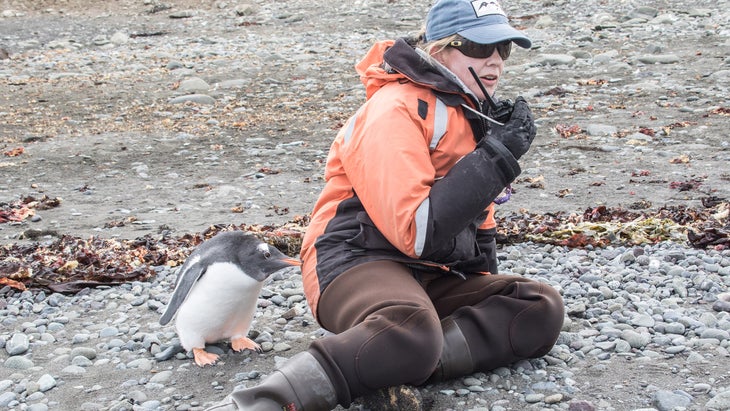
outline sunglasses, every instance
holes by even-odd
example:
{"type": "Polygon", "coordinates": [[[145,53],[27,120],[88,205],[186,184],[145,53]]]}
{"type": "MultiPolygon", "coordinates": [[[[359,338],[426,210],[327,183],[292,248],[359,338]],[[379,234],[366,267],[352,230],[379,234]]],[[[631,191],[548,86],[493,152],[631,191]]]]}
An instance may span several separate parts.
{"type": "Polygon", "coordinates": [[[494,44],[482,44],[470,41],[464,38],[460,38],[450,42],[448,46],[455,48],[468,57],[482,59],[490,57],[496,49],[502,60],[507,60],[511,52],[512,41],[506,41],[494,44]]]}

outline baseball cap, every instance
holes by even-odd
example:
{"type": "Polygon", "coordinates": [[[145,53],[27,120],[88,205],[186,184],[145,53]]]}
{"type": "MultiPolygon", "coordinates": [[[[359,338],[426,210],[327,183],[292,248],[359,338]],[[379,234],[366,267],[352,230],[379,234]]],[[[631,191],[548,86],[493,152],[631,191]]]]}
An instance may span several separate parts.
{"type": "Polygon", "coordinates": [[[457,33],[467,39],[480,44],[492,44],[510,40],[522,48],[531,48],[531,40],[522,32],[514,28],[510,25],[507,17],[499,2],[494,0],[437,0],[430,10],[427,16],[425,37],[427,41],[431,41],[441,39],[457,33]]]}

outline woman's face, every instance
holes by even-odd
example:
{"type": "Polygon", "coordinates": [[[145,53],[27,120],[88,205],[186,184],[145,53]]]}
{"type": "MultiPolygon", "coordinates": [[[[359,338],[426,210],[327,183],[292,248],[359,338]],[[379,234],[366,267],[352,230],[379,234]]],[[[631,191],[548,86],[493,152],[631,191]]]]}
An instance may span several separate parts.
{"type": "Polygon", "coordinates": [[[491,96],[495,93],[500,78],[504,68],[504,61],[496,49],[488,58],[475,58],[466,56],[456,48],[452,47],[446,47],[434,53],[433,57],[445,66],[457,76],[479,100],[485,100],[486,97],[477,83],[469,71],[469,67],[472,67],[491,96]]]}

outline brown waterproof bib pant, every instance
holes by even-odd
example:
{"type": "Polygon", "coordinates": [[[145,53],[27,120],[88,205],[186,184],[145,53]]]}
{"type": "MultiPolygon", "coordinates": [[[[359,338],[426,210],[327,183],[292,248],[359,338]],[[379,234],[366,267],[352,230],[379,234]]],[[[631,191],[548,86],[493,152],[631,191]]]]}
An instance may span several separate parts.
{"type": "Polygon", "coordinates": [[[516,275],[471,275],[465,280],[453,275],[437,275],[416,271],[402,264],[390,261],[378,261],[359,265],[342,274],[326,288],[319,301],[318,318],[322,327],[336,334],[314,341],[309,350],[322,365],[336,389],[339,403],[347,407],[352,400],[381,388],[403,384],[419,385],[424,383],[434,371],[442,354],[443,338],[441,319],[450,316],[462,331],[470,351],[475,371],[488,371],[521,359],[538,357],[547,353],[555,343],[562,326],[564,313],[563,302],[558,292],[547,284],[516,275]]]}

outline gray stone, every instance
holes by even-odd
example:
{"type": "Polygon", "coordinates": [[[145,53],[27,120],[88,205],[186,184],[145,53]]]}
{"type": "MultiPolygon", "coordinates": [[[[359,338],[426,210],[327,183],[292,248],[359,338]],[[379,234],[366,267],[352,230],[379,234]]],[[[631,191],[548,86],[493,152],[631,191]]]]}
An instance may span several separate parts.
{"type": "Polygon", "coordinates": [[[38,381],[39,391],[44,392],[48,391],[52,389],[56,386],[57,383],[54,377],[48,374],[45,374],[40,377],[38,381]]]}
{"type": "Polygon", "coordinates": [[[593,56],[593,62],[603,64],[611,62],[618,58],[620,54],[617,50],[609,50],[611,51],[604,52],[593,56]]]}
{"type": "Polygon", "coordinates": [[[190,94],[198,93],[202,93],[206,92],[210,89],[210,85],[202,79],[197,77],[194,77],[181,81],[179,86],[178,91],[185,93],[192,93],[190,94]]]}
{"type": "Polygon", "coordinates": [[[173,60],[167,63],[166,68],[168,70],[174,70],[184,68],[184,66],[181,62],[173,60]]]}
{"type": "Polygon", "coordinates": [[[705,409],[721,410],[724,411],[730,410],[730,389],[720,392],[708,401],[705,405],[705,409]]]}
{"type": "Polygon", "coordinates": [[[704,339],[716,339],[720,341],[730,339],[730,333],[724,330],[711,328],[708,328],[701,332],[700,337],[704,339]]]}
{"type": "Polygon", "coordinates": [[[153,362],[151,360],[144,358],[138,358],[127,363],[127,367],[130,368],[135,368],[143,370],[151,370],[153,366],[153,362]]]}
{"type": "Polygon", "coordinates": [[[3,392],[5,393],[0,393],[0,407],[7,407],[12,401],[16,400],[16,394],[12,392],[3,392]]]}
{"type": "Polygon", "coordinates": [[[650,328],[654,326],[655,324],[655,320],[650,316],[643,314],[638,314],[631,319],[630,323],[635,326],[638,327],[645,327],[650,328]]]}
{"type": "Polygon", "coordinates": [[[671,391],[665,390],[658,390],[655,395],[655,404],[659,411],[672,411],[678,408],[686,408],[692,403],[693,397],[688,393],[678,390],[671,391]]]}
{"type": "Polygon", "coordinates": [[[658,9],[651,7],[646,6],[638,7],[630,12],[629,15],[630,18],[641,18],[648,19],[656,17],[658,14],[658,9]]]}
{"type": "Polygon", "coordinates": [[[544,394],[536,393],[532,393],[530,394],[526,394],[525,397],[525,402],[530,403],[535,403],[542,402],[545,397],[545,395],[544,394]]]}
{"type": "MultiPolygon", "coordinates": [[[[104,327],[99,333],[99,337],[101,338],[105,338],[114,337],[118,335],[119,335],[119,330],[115,327],[104,327]]],[[[138,174],[141,174],[137,168],[134,170],[138,170],[138,174]]]]}
{"type": "Polygon", "coordinates": [[[590,402],[585,400],[571,400],[568,406],[568,411],[595,411],[596,407],[590,402]]]}
{"type": "Polygon", "coordinates": [[[25,353],[29,348],[29,340],[28,336],[22,333],[14,333],[10,339],[6,343],[5,349],[10,356],[19,355],[25,353]]]}
{"type": "Polygon", "coordinates": [[[709,17],[713,15],[713,9],[697,8],[693,8],[688,10],[688,16],[696,18],[701,17],[709,17]]]}
{"type": "Polygon", "coordinates": [[[93,365],[92,361],[86,357],[81,355],[78,356],[74,357],[73,356],[71,363],[73,365],[81,367],[88,367],[92,365],[93,365]]]}
{"type": "Polygon", "coordinates": [[[536,60],[538,64],[551,66],[566,65],[570,65],[574,63],[577,58],[573,56],[568,54],[543,54],[538,56],[536,60]]]}
{"type": "Polygon", "coordinates": [[[70,365],[62,369],[62,373],[73,375],[78,375],[86,373],[86,369],[80,366],[74,365],[70,365]]]}
{"type": "Polygon", "coordinates": [[[130,39],[129,35],[121,31],[117,31],[111,36],[110,41],[112,43],[116,45],[123,45],[128,43],[130,39]]]}
{"type": "Polygon", "coordinates": [[[647,333],[641,333],[631,330],[623,330],[621,333],[621,338],[629,344],[633,348],[639,349],[644,347],[651,342],[651,335],[647,333]]]}
{"type": "Polygon", "coordinates": [[[241,79],[232,79],[234,80],[229,80],[223,81],[217,84],[218,89],[240,89],[244,87],[251,82],[249,81],[251,80],[241,79]]]}
{"type": "Polygon", "coordinates": [[[72,349],[70,353],[70,357],[73,358],[78,356],[82,356],[88,358],[89,360],[93,360],[97,357],[97,353],[95,349],[86,347],[76,347],[72,349]]]}
{"type": "Polygon", "coordinates": [[[33,361],[23,356],[13,356],[6,359],[4,363],[4,367],[6,368],[18,370],[25,370],[33,367],[34,365],[33,361]]]}
{"type": "Polygon", "coordinates": [[[656,55],[647,55],[638,57],[637,60],[642,63],[647,64],[672,64],[677,63],[681,61],[680,57],[674,54],[658,54],[656,55]]]}
{"type": "Polygon", "coordinates": [[[158,373],[157,373],[150,378],[150,382],[155,383],[163,384],[167,384],[171,379],[173,374],[170,370],[166,370],[158,373]]]}
{"type": "Polygon", "coordinates": [[[177,97],[170,99],[169,104],[178,104],[190,102],[205,105],[214,105],[216,100],[212,97],[204,94],[191,94],[177,97]]]}
{"type": "Polygon", "coordinates": [[[591,136],[596,136],[611,135],[617,132],[619,130],[614,126],[602,124],[590,124],[585,127],[586,133],[591,136]]]}
{"type": "Polygon", "coordinates": [[[179,19],[190,18],[194,16],[195,14],[193,11],[189,10],[181,10],[172,13],[168,16],[172,19],[179,19]]]}

